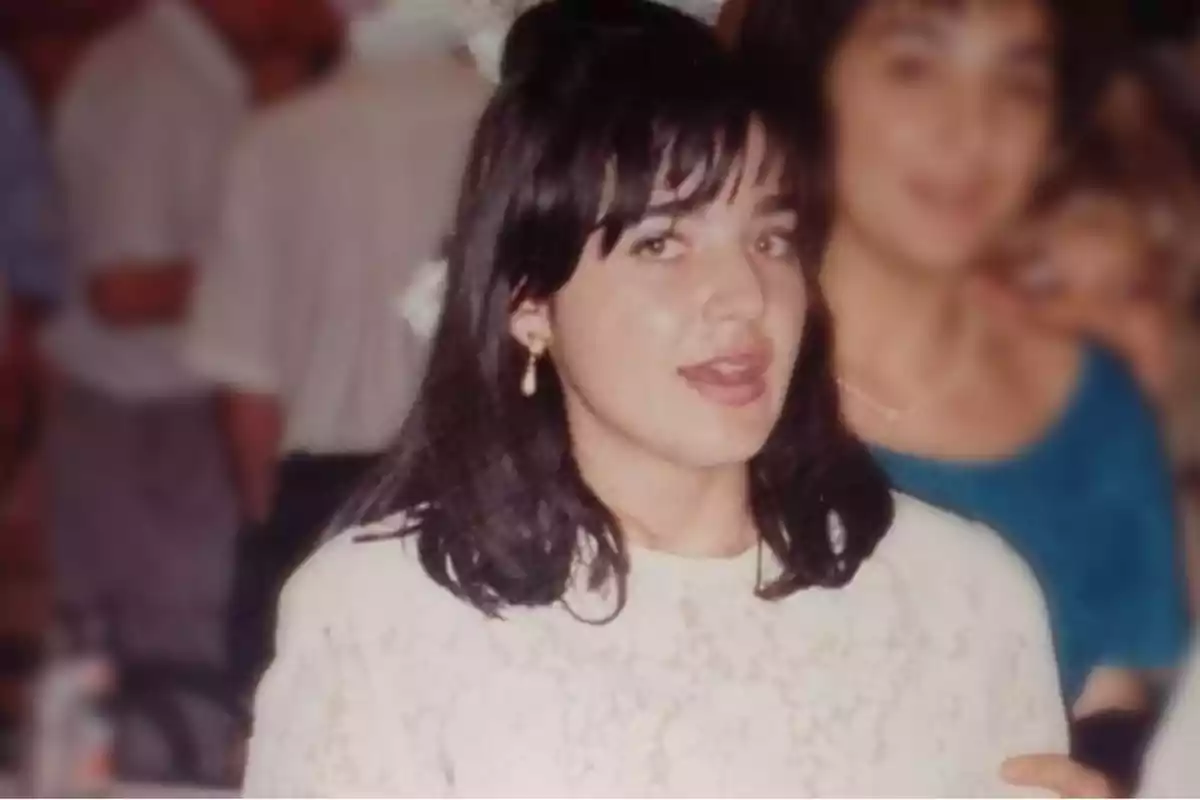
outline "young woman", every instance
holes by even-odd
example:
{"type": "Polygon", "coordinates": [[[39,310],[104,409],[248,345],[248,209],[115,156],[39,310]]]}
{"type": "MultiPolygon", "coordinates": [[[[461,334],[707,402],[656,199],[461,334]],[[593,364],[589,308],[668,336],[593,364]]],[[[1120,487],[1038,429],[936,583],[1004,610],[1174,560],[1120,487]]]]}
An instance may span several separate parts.
{"type": "MultiPolygon", "coordinates": [[[[1142,672],[1175,666],[1186,639],[1182,582],[1176,554],[1171,484],[1151,413],[1124,367],[1107,352],[1003,325],[973,306],[968,289],[975,264],[1026,201],[1055,135],[1056,109],[1071,120],[1078,71],[1057,3],[1047,0],[929,2],[902,0],[753,0],[746,10],[739,41],[766,98],[798,143],[831,168],[827,183],[835,199],[822,278],[837,327],[836,370],[849,426],[865,440],[899,489],[994,527],[1031,563],[1047,595],[1064,691],[1077,717],[1144,706],[1142,672]]],[[[1102,739],[1134,737],[1145,721],[1136,715],[1116,724],[1106,717],[1102,739]]],[[[1094,748],[1093,730],[1084,728],[1081,749],[1094,748]]]]}
{"type": "Polygon", "coordinates": [[[594,796],[996,795],[1008,792],[999,772],[1007,756],[1064,749],[1065,725],[1044,612],[1030,574],[990,533],[908,499],[892,499],[866,451],[840,425],[830,362],[828,316],[815,280],[817,234],[806,222],[813,199],[787,181],[783,152],[749,104],[736,67],[700,21],[644,0],[545,3],[519,18],[508,42],[503,79],[477,130],[449,252],[449,285],[426,379],[384,477],[365,502],[366,525],[339,534],[302,567],[283,595],[277,659],[260,688],[246,786],[249,795],[594,796]]]}

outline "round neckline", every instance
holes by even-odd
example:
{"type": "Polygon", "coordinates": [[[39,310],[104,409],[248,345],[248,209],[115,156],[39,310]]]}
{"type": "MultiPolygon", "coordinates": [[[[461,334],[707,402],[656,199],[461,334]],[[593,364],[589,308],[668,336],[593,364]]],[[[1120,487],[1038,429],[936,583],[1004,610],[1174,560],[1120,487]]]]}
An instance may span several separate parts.
{"type": "Polygon", "coordinates": [[[1034,458],[1065,434],[1090,392],[1101,356],[1101,351],[1095,344],[1087,343],[1084,347],[1072,386],[1066,400],[1051,419],[1036,435],[1006,455],[977,457],[945,457],[906,452],[868,441],[867,446],[876,455],[888,459],[927,463],[948,468],[971,470],[1001,469],[1034,458]]]}
{"type": "Polygon", "coordinates": [[[728,556],[683,555],[630,542],[627,546],[631,578],[674,579],[685,583],[700,582],[707,583],[733,581],[748,578],[752,589],[757,578],[760,552],[765,566],[771,557],[770,550],[764,543],[754,543],[740,553],[728,556]]]}

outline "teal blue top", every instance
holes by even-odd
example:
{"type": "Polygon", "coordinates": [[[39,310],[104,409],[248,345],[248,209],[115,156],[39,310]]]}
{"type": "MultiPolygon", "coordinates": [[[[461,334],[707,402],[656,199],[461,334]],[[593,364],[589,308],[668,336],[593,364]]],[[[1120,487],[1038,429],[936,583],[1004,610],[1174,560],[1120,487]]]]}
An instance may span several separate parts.
{"type": "Polygon", "coordinates": [[[1177,548],[1173,485],[1153,413],[1121,362],[1099,347],[1089,347],[1073,397],[1055,424],[1039,440],[1011,458],[979,461],[940,460],[904,454],[876,446],[871,450],[898,490],[994,528],[1027,560],[1040,581],[1047,603],[1065,699],[1070,703],[1078,697],[1091,670],[1099,665],[1143,669],[1175,666],[1187,647],[1188,627],[1182,566],[1177,548]]]}

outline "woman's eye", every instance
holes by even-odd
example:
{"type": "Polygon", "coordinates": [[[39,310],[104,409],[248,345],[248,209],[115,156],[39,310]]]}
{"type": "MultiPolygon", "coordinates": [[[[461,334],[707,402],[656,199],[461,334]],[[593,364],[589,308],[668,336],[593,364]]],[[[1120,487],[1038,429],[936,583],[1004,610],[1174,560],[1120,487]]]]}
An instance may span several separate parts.
{"type": "Polygon", "coordinates": [[[788,232],[776,231],[762,234],[754,241],[754,249],[757,254],[770,258],[779,259],[792,259],[795,254],[795,248],[792,239],[792,234],[788,232]]]}
{"type": "Polygon", "coordinates": [[[636,241],[631,248],[631,253],[636,257],[654,260],[673,260],[682,256],[685,251],[685,246],[677,237],[671,234],[658,234],[644,237],[636,241]]]}

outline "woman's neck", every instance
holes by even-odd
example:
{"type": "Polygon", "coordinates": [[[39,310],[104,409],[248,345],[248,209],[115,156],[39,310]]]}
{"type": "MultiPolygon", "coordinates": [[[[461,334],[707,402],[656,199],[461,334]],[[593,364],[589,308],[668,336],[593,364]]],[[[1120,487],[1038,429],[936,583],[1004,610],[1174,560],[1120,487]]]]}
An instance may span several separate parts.
{"type": "Polygon", "coordinates": [[[904,268],[850,232],[839,228],[831,239],[823,270],[823,286],[835,323],[838,368],[852,376],[867,372],[873,379],[895,385],[910,384],[916,388],[944,371],[948,355],[959,352],[974,329],[964,303],[965,283],[960,276],[923,275],[919,268],[904,268]]]}
{"type": "Polygon", "coordinates": [[[594,420],[574,427],[575,455],[584,479],[600,499],[617,517],[630,544],[686,557],[707,558],[731,557],[742,553],[754,544],[758,536],[749,507],[748,467],[744,464],[704,469],[682,467],[644,449],[613,431],[600,430],[602,424],[594,420]],[[581,426],[592,430],[580,431],[581,426]]]}

